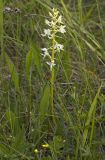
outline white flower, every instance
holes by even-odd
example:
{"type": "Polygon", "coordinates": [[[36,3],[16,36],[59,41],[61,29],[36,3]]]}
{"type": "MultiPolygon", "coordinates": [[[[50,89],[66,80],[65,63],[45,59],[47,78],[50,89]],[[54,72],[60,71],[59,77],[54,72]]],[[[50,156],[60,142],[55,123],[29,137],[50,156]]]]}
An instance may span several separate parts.
{"type": "Polygon", "coordinates": [[[52,70],[52,68],[56,65],[53,59],[51,62],[46,62],[50,67],[51,72],[52,70]]]}
{"type": "Polygon", "coordinates": [[[47,56],[50,58],[52,57],[50,55],[47,48],[42,48],[41,50],[45,53],[43,54],[42,54],[44,58],[47,56]]]}
{"type": "Polygon", "coordinates": [[[21,13],[21,10],[19,8],[15,8],[15,12],[17,13],[21,13]]]}
{"type": "Polygon", "coordinates": [[[54,47],[54,49],[57,49],[60,53],[60,50],[63,50],[64,46],[60,44],[57,43],[54,47]]]}
{"type": "Polygon", "coordinates": [[[51,24],[51,22],[46,19],[45,22],[48,26],[51,26],[50,22],[51,24]]]}
{"type": "Polygon", "coordinates": [[[5,7],[4,10],[4,12],[9,12],[13,10],[9,7],[5,7]]]}
{"type": "Polygon", "coordinates": [[[57,22],[52,20],[51,23],[52,28],[54,28],[55,27],[57,22]]]}
{"type": "Polygon", "coordinates": [[[66,32],[65,28],[66,26],[65,25],[61,25],[59,29],[59,32],[64,33],[66,32]]]}
{"type": "Polygon", "coordinates": [[[53,12],[53,14],[56,18],[58,16],[59,12],[57,9],[53,8],[52,10],[53,12]]]}
{"type": "Polygon", "coordinates": [[[62,17],[61,14],[58,18],[57,22],[61,24],[64,23],[62,21],[62,17]]]}
{"type": "Polygon", "coordinates": [[[40,34],[44,37],[46,36],[51,37],[51,30],[49,29],[44,29],[44,34],[40,34]]]}
{"type": "Polygon", "coordinates": [[[53,15],[50,11],[49,13],[50,17],[53,17],[53,15]]]}

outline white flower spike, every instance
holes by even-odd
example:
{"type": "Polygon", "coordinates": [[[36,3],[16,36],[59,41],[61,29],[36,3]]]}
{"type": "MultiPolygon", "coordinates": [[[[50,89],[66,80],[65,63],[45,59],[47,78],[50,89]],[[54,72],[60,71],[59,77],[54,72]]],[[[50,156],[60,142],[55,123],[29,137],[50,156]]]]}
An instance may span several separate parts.
{"type": "Polygon", "coordinates": [[[49,17],[50,15],[49,19],[47,19],[45,20],[45,24],[46,24],[48,28],[46,29],[44,29],[44,33],[41,35],[44,37],[50,38],[49,39],[51,46],[50,45],[48,49],[46,48],[42,48],[42,52],[43,58],[47,58],[47,62],[46,62],[50,67],[51,73],[53,68],[56,64],[55,63],[56,55],[57,51],[59,53],[64,50],[64,46],[63,45],[58,43],[56,39],[58,33],[59,34],[64,34],[66,32],[65,28],[66,26],[64,25],[62,15],[60,15],[58,10],[54,8],[53,8],[51,12],[49,12],[49,17]]]}

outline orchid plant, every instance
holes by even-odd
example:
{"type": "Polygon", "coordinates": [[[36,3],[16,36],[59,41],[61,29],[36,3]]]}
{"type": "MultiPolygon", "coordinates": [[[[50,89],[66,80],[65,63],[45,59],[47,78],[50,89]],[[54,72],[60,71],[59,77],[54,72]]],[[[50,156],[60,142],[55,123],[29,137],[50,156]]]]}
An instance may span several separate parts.
{"type": "Polygon", "coordinates": [[[40,35],[44,36],[42,37],[47,37],[51,42],[51,46],[48,48],[44,48],[40,49],[42,50],[41,56],[42,55],[45,60],[46,58],[46,64],[49,65],[51,73],[51,80],[50,78],[51,86],[51,100],[52,110],[52,114],[54,114],[54,106],[53,102],[54,92],[54,67],[56,64],[56,54],[57,54],[64,50],[64,46],[63,45],[58,43],[57,39],[58,39],[59,36],[60,38],[62,33],[63,35],[66,31],[65,28],[66,26],[64,25],[62,15],[60,15],[59,11],[57,9],[53,8],[49,14],[49,21],[47,18],[45,21],[46,26],[47,24],[47,29],[44,29],[44,33],[40,35]]]}

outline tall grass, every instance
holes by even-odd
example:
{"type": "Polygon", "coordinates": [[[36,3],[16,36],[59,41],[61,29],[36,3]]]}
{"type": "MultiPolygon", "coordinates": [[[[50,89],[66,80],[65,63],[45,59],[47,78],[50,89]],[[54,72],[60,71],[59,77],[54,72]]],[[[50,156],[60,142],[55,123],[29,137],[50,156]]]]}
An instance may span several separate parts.
{"type": "Polygon", "coordinates": [[[104,125],[105,121],[105,111],[104,107],[105,103],[104,73],[105,65],[105,30],[105,20],[104,16],[105,12],[104,8],[105,6],[104,1],[95,0],[91,1],[73,0],[42,0],[27,0],[21,1],[5,0],[0,2],[0,50],[1,54],[0,63],[0,132],[0,159],[3,160],[59,160],[105,160],[105,129],[104,125]],[[56,79],[54,85],[54,97],[55,117],[56,125],[51,120],[52,116],[50,102],[50,80],[51,76],[48,67],[44,64],[40,53],[43,46],[49,46],[48,41],[43,40],[41,34],[45,28],[44,21],[52,7],[57,8],[63,16],[65,23],[67,32],[62,40],[65,47],[64,52],[58,55],[57,60],[57,67],[55,71],[56,79]],[[6,7],[10,7],[11,11],[6,11],[6,7]],[[15,11],[18,7],[19,11],[15,11]]]}

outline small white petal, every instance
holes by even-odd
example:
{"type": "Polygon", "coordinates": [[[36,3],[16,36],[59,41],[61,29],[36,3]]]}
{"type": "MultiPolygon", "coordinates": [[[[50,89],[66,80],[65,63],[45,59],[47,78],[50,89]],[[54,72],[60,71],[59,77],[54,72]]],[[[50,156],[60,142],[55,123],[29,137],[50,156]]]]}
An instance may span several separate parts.
{"type": "Polygon", "coordinates": [[[51,12],[50,11],[49,14],[52,18],[53,16],[51,12]]]}
{"type": "Polygon", "coordinates": [[[46,62],[46,65],[47,63],[50,67],[51,63],[52,62],[46,62]]]}
{"type": "Polygon", "coordinates": [[[61,25],[59,29],[59,32],[64,33],[66,32],[65,27],[67,26],[63,25],[65,26],[61,25]]]}
{"type": "Polygon", "coordinates": [[[58,23],[62,23],[60,24],[64,23],[62,22],[62,18],[61,14],[58,18],[58,23]]]}
{"type": "Polygon", "coordinates": [[[60,53],[60,50],[65,50],[63,49],[64,47],[64,46],[60,44],[57,43],[54,47],[54,49],[57,49],[60,53]]]}
{"type": "Polygon", "coordinates": [[[47,48],[42,48],[41,50],[45,52],[46,50],[47,52],[47,48]]]}
{"type": "Polygon", "coordinates": [[[11,8],[10,7],[6,7],[5,6],[4,11],[9,11],[7,12],[11,11],[11,8]]]}
{"type": "Polygon", "coordinates": [[[50,23],[51,22],[46,19],[45,22],[48,26],[51,26],[50,23]]]}
{"type": "Polygon", "coordinates": [[[46,62],[50,67],[51,72],[52,70],[52,68],[56,65],[53,59],[51,62],[46,62]]]}
{"type": "Polygon", "coordinates": [[[46,56],[49,57],[51,60],[51,57],[49,53],[47,48],[42,48],[41,50],[45,53],[40,54],[43,56],[44,59],[46,56]]]}
{"type": "Polygon", "coordinates": [[[49,29],[44,29],[44,34],[41,34],[43,37],[48,36],[48,37],[51,36],[51,30],[49,29]]]}

